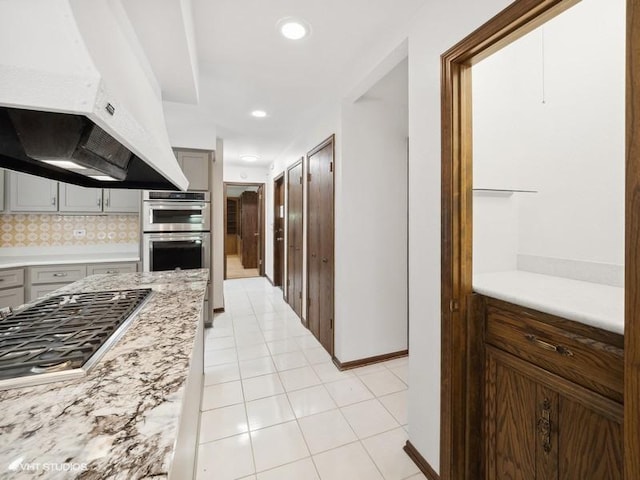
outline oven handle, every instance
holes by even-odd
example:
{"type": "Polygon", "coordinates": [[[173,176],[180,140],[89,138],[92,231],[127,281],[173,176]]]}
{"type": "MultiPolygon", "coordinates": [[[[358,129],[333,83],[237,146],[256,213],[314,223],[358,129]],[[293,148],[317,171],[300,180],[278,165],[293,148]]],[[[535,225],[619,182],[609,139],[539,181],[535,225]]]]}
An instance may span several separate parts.
{"type": "Polygon", "coordinates": [[[160,236],[153,235],[149,235],[149,239],[151,246],[153,241],[205,241],[205,237],[201,235],[196,235],[180,236],[172,234],[167,235],[158,235],[160,236]]]}
{"type": "Polygon", "coordinates": [[[208,205],[206,204],[189,205],[181,204],[173,204],[169,205],[165,204],[157,205],[159,204],[149,204],[149,210],[160,210],[164,209],[173,210],[205,210],[208,205]]]}

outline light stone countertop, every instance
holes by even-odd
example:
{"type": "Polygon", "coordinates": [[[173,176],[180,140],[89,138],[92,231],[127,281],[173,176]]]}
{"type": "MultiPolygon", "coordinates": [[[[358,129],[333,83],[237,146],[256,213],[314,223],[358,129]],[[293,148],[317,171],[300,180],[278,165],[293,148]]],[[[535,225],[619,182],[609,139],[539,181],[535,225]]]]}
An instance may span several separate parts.
{"type": "Polygon", "coordinates": [[[91,263],[130,262],[137,262],[141,260],[137,245],[126,244],[115,246],[108,245],[71,247],[67,246],[57,247],[42,247],[4,248],[0,249],[0,268],[15,268],[42,265],[57,265],[91,263]]]}
{"type": "Polygon", "coordinates": [[[153,294],[124,334],[84,378],[29,387],[0,391],[0,479],[123,479],[166,478],[171,465],[194,341],[201,314],[209,273],[204,269],[173,272],[133,273],[91,276],[57,290],[51,294],[141,288],[152,288],[153,294]],[[55,472],[54,468],[76,468],[74,472],[55,472]],[[36,469],[31,471],[22,470],[26,465],[36,469]]]}
{"type": "Polygon", "coordinates": [[[504,272],[478,274],[473,276],[473,291],[484,295],[585,324],[623,335],[624,333],[624,288],[522,271],[508,271],[504,272]]]}

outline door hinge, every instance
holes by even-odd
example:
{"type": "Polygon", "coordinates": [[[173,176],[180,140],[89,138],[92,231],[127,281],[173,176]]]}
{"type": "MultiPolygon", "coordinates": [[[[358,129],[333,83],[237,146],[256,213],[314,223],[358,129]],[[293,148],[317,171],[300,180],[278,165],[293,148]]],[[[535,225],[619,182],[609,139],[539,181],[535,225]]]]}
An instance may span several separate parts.
{"type": "Polygon", "coordinates": [[[333,172],[333,162],[330,162],[329,167],[329,171],[332,172],[333,172]]]}
{"type": "Polygon", "coordinates": [[[301,175],[299,178],[299,183],[302,184],[303,183],[303,179],[301,175]]]}
{"type": "Polygon", "coordinates": [[[454,299],[452,299],[449,306],[450,312],[457,312],[459,309],[459,304],[458,300],[454,299]]]}
{"type": "Polygon", "coordinates": [[[300,290],[299,294],[299,298],[302,299],[302,293],[300,290]]]}
{"type": "Polygon", "coordinates": [[[310,182],[311,182],[311,173],[308,173],[307,176],[307,181],[310,182]]]}
{"type": "Polygon", "coordinates": [[[334,320],[332,317],[330,320],[330,329],[334,330],[333,329],[334,325],[334,320]]]}
{"type": "Polygon", "coordinates": [[[307,311],[310,308],[311,300],[309,296],[307,299],[307,311]]]}

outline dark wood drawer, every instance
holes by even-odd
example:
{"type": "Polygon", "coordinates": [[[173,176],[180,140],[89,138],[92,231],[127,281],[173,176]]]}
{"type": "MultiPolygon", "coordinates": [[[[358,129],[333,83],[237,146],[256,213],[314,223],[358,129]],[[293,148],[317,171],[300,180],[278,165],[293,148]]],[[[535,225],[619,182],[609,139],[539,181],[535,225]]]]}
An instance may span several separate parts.
{"type": "Polygon", "coordinates": [[[616,401],[623,402],[623,336],[522,307],[497,300],[488,298],[486,306],[486,341],[492,345],[616,401]]]}

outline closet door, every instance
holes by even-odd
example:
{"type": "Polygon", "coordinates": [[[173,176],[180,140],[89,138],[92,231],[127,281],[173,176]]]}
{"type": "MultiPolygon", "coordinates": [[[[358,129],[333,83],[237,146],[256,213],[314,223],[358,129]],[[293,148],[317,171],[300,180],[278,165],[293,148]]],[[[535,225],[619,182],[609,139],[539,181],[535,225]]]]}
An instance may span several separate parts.
{"type": "Polygon", "coordinates": [[[288,194],[287,205],[287,289],[287,301],[298,316],[302,319],[303,254],[303,163],[300,161],[289,168],[287,178],[287,190],[288,194]]]}
{"type": "Polygon", "coordinates": [[[307,238],[308,246],[307,319],[309,328],[328,352],[333,355],[334,307],[334,178],[333,174],[334,158],[334,145],[332,136],[309,153],[307,157],[308,167],[308,233],[307,238]]]}
{"type": "Polygon", "coordinates": [[[241,211],[242,223],[242,264],[244,269],[258,268],[258,256],[259,226],[258,193],[254,192],[246,191],[242,193],[241,200],[242,207],[241,211]]]}

